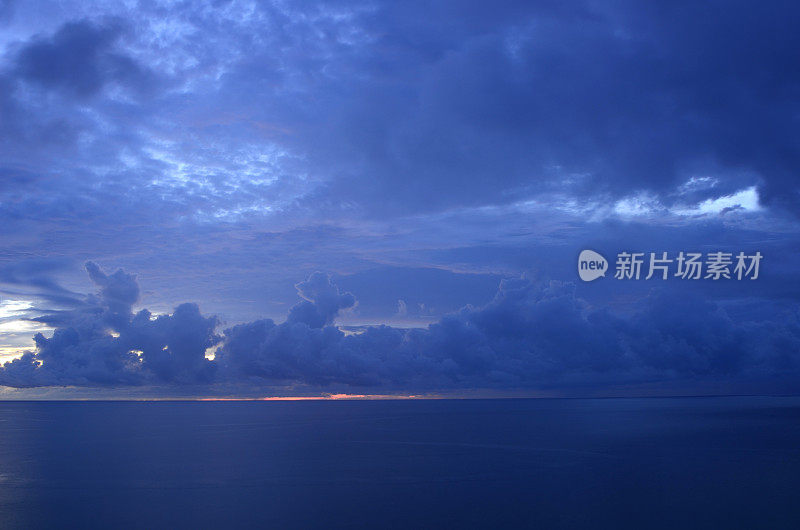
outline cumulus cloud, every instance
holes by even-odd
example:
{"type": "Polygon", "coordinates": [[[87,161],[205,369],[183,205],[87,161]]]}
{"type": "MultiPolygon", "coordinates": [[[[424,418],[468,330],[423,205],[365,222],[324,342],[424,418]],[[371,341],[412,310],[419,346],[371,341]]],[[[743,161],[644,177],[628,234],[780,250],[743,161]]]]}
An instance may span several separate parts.
{"type": "Polygon", "coordinates": [[[329,276],[320,272],[315,272],[306,280],[295,285],[299,295],[305,300],[292,307],[288,316],[288,322],[302,322],[313,328],[319,328],[331,324],[339,311],[355,306],[355,297],[350,293],[341,293],[337,287],[332,283],[329,276]]]}
{"type": "Polygon", "coordinates": [[[205,350],[216,343],[219,337],[214,333],[218,323],[215,317],[203,317],[196,304],[182,304],[170,315],[153,315],[145,309],[133,315],[132,308],[139,296],[139,287],[134,276],[120,269],[112,274],[106,274],[94,263],[88,262],[85,269],[99,289],[98,293],[87,296],[83,304],[76,308],[39,317],[34,320],[57,327],[49,339],[39,332],[34,338],[36,349],[5,365],[0,373],[0,383],[9,386],[85,385],[141,384],[158,381],[196,382],[210,380],[214,367],[205,357],[205,350]]]}
{"type": "Polygon", "coordinates": [[[110,325],[116,328],[122,328],[130,320],[132,307],[139,297],[139,287],[134,276],[119,269],[112,276],[106,275],[94,262],[87,262],[86,269],[90,278],[100,289],[100,302],[106,311],[105,317],[110,325]]]}
{"type": "Polygon", "coordinates": [[[400,329],[387,326],[367,327],[363,333],[347,335],[330,326],[318,330],[299,323],[276,324],[270,320],[241,325],[225,331],[226,338],[217,355],[223,378],[255,377],[275,383],[332,384],[430,390],[460,388],[564,386],[705,377],[722,378],[790,373],[796,376],[800,367],[800,332],[795,314],[774,322],[745,322],[732,320],[718,305],[684,294],[656,293],[644,300],[635,315],[626,318],[593,308],[575,295],[573,284],[558,282],[540,285],[525,279],[503,281],[494,300],[480,308],[467,307],[423,329],[400,329]]]}
{"type": "Polygon", "coordinates": [[[295,286],[303,300],[292,308],[282,324],[269,319],[236,325],[217,335],[218,319],[202,315],[196,304],[181,304],[171,314],[155,316],[146,310],[131,312],[140,292],[134,276],[119,270],[109,275],[89,261],[87,271],[99,290],[80,307],[47,320],[58,327],[50,338],[37,334],[34,349],[0,368],[0,384],[16,387],[59,385],[89,386],[204,383],[302,386],[310,388],[372,387],[384,390],[437,390],[483,388],[533,388],[700,378],[723,380],[771,376],[796,377],[800,376],[800,320],[796,311],[767,320],[735,319],[717,304],[682,292],[658,291],[643,299],[634,313],[623,317],[594,307],[575,295],[574,284],[554,281],[543,284],[524,278],[503,280],[493,300],[482,307],[467,306],[424,328],[405,329],[388,326],[369,326],[357,333],[345,334],[332,323],[340,310],[354,306],[355,296],[341,292],[326,274],[315,273],[295,286]],[[205,351],[217,345],[214,360],[205,359],[205,351]]]}

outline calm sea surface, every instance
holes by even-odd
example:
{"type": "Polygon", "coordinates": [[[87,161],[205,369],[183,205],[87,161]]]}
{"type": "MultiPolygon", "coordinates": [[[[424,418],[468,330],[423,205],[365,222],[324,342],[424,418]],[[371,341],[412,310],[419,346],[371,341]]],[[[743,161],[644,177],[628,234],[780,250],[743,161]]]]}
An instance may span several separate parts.
{"type": "Polygon", "coordinates": [[[800,398],[724,398],[272,402],[0,402],[0,528],[492,528],[733,528],[800,529],[800,398]]]}

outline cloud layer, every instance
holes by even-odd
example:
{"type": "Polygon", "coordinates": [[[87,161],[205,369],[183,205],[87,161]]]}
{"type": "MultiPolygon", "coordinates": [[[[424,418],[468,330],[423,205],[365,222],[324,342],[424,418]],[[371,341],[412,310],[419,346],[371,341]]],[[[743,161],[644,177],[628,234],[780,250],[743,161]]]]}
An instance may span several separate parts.
{"type": "MultiPolygon", "coordinates": [[[[320,350],[341,352],[330,383],[359,380],[393,384],[372,357],[392,354],[401,384],[464,385],[475,372],[475,381],[509,380],[526,386],[551,367],[554,380],[569,370],[556,361],[512,369],[504,364],[518,354],[480,322],[500,280],[528,274],[535,288],[574,279],[572,262],[578,250],[696,251],[714,245],[731,252],[763,252],[769,264],[761,281],[727,290],[704,284],[686,294],[726,314],[735,327],[720,334],[757,350],[772,340],[791,345],[791,314],[800,295],[798,114],[797,5],[785,2],[700,1],[653,5],[630,1],[569,3],[502,1],[483,6],[452,2],[263,2],[255,0],[122,3],[103,0],[0,3],[0,312],[0,354],[4,359],[29,346],[31,330],[59,329],[63,336],[38,341],[51,366],[28,357],[13,377],[26,385],[54,381],[220,381],[241,379],[245,363],[310,382],[320,350]],[[203,311],[235,324],[269,316],[259,343],[290,352],[288,330],[309,328],[304,358],[253,358],[254,352],[235,352],[223,330],[192,309],[174,310],[176,300],[202,300],[203,311]],[[430,345],[455,313],[489,354],[482,372],[442,353],[451,337],[430,345]],[[129,280],[92,273],[100,293],[87,302],[81,265],[88,260],[136,271],[146,287],[136,294],[129,280]],[[385,324],[386,345],[375,345],[379,327],[351,337],[329,327],[336,317],[341,325],[385,324]],[[177,328],[191,323],[200,340],[182,350],[177,328]],[[764,332],[772,324],[776,335],[749,342],[736,329],[764,332]],[[200,359],[208,344],[222,348],[216,362],[200,359]],[[133,307],[148,307],[158,318],[130,315],[133,307]],[[331,288],[317,270],[329,271],[342,290],[331,288]],[[297,308],[295,282],[307,277],[297,308]],[[434,324],[423,333],[398,328],[434,324]],[[99,355],[84,359],[87,344],[99,355]]],[[[577,284],[571,298],[583,326],[607,312],[615,333],[598,348],[619,353],[644,340],[658,353],[660,328],[645,318],[639,331],[628,326],[660,297],[643,284],[612,291],[577,284]]],[[[677,338],[670,352],[684,348],[679,374],[722,374],[722,354],[699,344],[699,331],[685,348],[677,338]]],[[[666,371],[638,349],[592,377],[666,371]]],[[[514,347],[539,352],[545,329],[514,347]]],[[[771,364],[750,352],[740,368],[771,364]]]]}
{"type": "Polygon", "coordinates": [[[161,384],[222,384],[315,389],[368,388],[374,391],[437,391],[480,388],[513,389],[555,388],[708,378],[722,381],[769,377],[800,378],[800,319],[796,313],[781,314],[770,320],[734,319],[718,305],[684,293],[655,292],[641,303],[633,314],[624,317],[591,306],[576,296],[573,285],[555,281],[542,285],[526,279],[503,280],[494,299],[484,307],[466,307],[425,328],[407,329],[373,325],[348,333],[332,325],[339,311],[354,306],[354,296],[340,291],[325,274],[316,273],[295,287],[303,300],[292,308],[283,324],[267,319],[233,326],[218,335],[216,317],[203,317],[196,304],[181,304],[169,315],[152,316],[147,310],[131,313],[139,291],[134,277],[120,270],[108,276],[90,261],[86,268],[100,292],[87,298],[83,307],[44,319],[57,327],[51,339],[36,335],[36,350],[5,364],[0,372],[0,385],[19,387],[59,385],[102,386],[161,384]],[[216,347],[214,360],[205,359],[206,349],[216,347]]]}

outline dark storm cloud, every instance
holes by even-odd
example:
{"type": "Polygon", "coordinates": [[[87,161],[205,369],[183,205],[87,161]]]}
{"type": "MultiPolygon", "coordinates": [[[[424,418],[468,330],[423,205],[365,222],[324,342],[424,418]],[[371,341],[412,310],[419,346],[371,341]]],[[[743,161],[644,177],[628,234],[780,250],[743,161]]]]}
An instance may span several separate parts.
{"type": "Polygon", "coordinates": [[[36,335],[36,350],[4,365],[0,382],[8,386],[143,384],[159,381],[178,383],[217,382],[227,384],[297,385],[320,389],[333,386],[435,391],[443,389],[573,387],[582,385],[710,378],[735,380],[768,376],[797,377],[800,372],[800,320],[796,311],[761,319],[751,313],[732,317],[721,306],[695,295],[659,290],[640,302],[632,314],[624,318],[605,309],[595,309],[576,296],[573,284],[554,281],[542,285],[524,278],[503,281],[493,301],[479,308],[468,306],[423,329],[405,329],[374,325],[349,335],[330,324],[339,311],[356,303],[351,294],[342,294],[326,275],[316,273],[296,286],[305,300],[293,308],[283,324],[266,319],[235,326],[216,336],[217,319],[202,316],[196,304],[179,305],[171,315],[152,316],[146,309],[133,316],[130,312],[138,291],[130,275],[120,271],[108,276],[90,263],[87,268],[101,292],[59,325],[51,339],[36,335]],[[205,360],[204,351],[220,341],[214,361],[205,360]]]}
{"type": "Polygon", "coordinates": [[[38,84],[49,89],[62,90],[72,95],[83,98],[94,95],[109,83],[116,82],[130,86],[145,87],[144,82],[148,81],[146,72],[130,57],[114,50],[113,46],[120,37],[123,27],[120,21],[112,20],[101,26],[86,21],[72,22],[65,24],[51,37],[40,38],[25,45],[16,56],[16,63],[12,73],[21,79],[38,84]]]}
{"type": "Polygon", "coordinates": [[[356,217],[367,211],[373,218],[393,219],[399,214],[520,201],[556,190],[577,201],[600,196],[612,200],[646,189],[665,203],[718,197],[755,184],[766,203],[790,206],[798,200],[796,151],[798,74],[795,64],[797,6],[786,3],[701,2],[648,5],[632,2],[598,3],[496,2],[486,6],[426,2],[374,3],[348,2],[332,8],[324,4],[257,5],[248,16],[218,4],[201,10],[186,4],[163,7],[144,5],[111,19],[102,11],[91,20],[66,21],[52,32],[13,44],[20,49],[8,55],[7,82],[33,86],[93,99],[94,122],[61,115],[48,105],[22,105],[23,120],[41,124],[30,140],[46,149],[45,136],[76,142],[82,133],[97,137],[84,145],[81,177],[97,184],[108,182],[108,165],[121,167],[120,156],[134,167],[112,173],[124,184],[146,182],[130,191],[135,199],[150,195],[152,180],[161,183],[158,196],[182,218],[218,217],[231,212],[289,211],[300,217],[356,217]],[[257,154],[275,148],[288,153],[280,162],[234,184],[229,177],[242,171],[240,162],[217,173],[207,167],[244,145],[257,154]],[[147,71],[178,90],[155,93],[153,98],[121,104],[100,98],[103,89],[112,85],[137,90],[157,84],[147,71]],[[701,191],[677,191],[693,176],[713,176],[716,184],[701,191]],[[172,165],[194,169],[176,178],[162,178],[172,165]],[[280,176],[268,186],[252,184],[266,172],[280,176]],[[224,148],[207,159],[201,155],[214,145],[224,148]],[[119,128],[119,137],[106,134],[110,123],[119,128]]]}
{"type": "MultiPolygon", "coordinates": [[[[326,39],[315,40],[299,31],[289,49],[308,47],[310,64],[296,64],[295,76],[278,79],[282,87],[272,115],[296,131],[285,140],[336,175],[325,192],[355,200],[374,215],[519,200],[555,188],[576,196],[601,193],[616,197],[647,189],[672,202],[675,189],[695,174],[719,177],[718,194],[758,184],[767,203],[797,204],[798,154],[791,141],[798,134],[796,119],[800,78],[795,63],[797,6],[782,2],[753,5],[745,2],[572,4],[565,6],[502,2],[481,7],[405,2],[401,4],[380,4],[365,14],[356,12],[348,28],[362,36],[364,43],[347,45],[334,37],[342,28],[320,22],[326,39]],[[327,75],[314,77],[306,68],[317,64],[327,75]],[[310,91],[318,98],[296,97],[310,91]],[[298,77],[306,84],[293,86],[298,77]]],[[[241,65],[227,87],[230,91],[273,84],[272,71],[255,68],[258,61],[268,64],[281,58],[267,53],[241,65]]]]}
{"type": "MultiPolygon", "coordinates": [[[[8,38],[0,82],[4,169],[15,186],[0,186],[0,217],[31,240],[26,253],[49,242],[45,222],[54,218],[79,258],[143,254],[153,237],[184,240],[192,253],[206,226],[239,228],[267,218],[275,233],[312,231],[322,226],[355,225],[369,218],[389,225],[369,228],[393,235],[393,225],[410,213],[438,214],[460,208],[513,203],[538,198],[555,209],[561,202],[598,200],[605,204],[645,189],[665,204],[701,201],[755,185],[767,203],[791,205],[797,198],[796,124],[798,76],[794,63],[796,6],[792,4],[719,2],[661,4],[513,2],[468,6],[458,2],[346,3],[331,7],[323,3],[254,4],[252,12],[225,4],[140,5],[133,9],[69,6],[52,17],[18,3],[16,20],[29,21],[8,38]],[[711,179],[706,187],[679,188],[695,175],[711,179]],[[147,88],[150,97],[129,97],[147,88]],[[138,235],[117,237],[111,230],[138,235]]],[[[322,268],[333,255],[330,251],[307,268],[322,268]]],[[[426,241],[427,248],[448,247],[449,240],[426,241]]],[[[341,245],[359,253],[357,236],[341,245]]]]}

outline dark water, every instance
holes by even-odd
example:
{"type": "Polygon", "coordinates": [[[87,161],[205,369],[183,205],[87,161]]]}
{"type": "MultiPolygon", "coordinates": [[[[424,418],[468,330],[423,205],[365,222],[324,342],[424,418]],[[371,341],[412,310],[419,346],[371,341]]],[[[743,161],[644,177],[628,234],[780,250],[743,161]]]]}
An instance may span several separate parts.
{"type": "Polygon", "coordinates": [[[670,399],[266,402],[0,403],[0,528],[229,528],[234,527],[313,528],[800,528],[800,398],[682,398],[670,399]]]}

